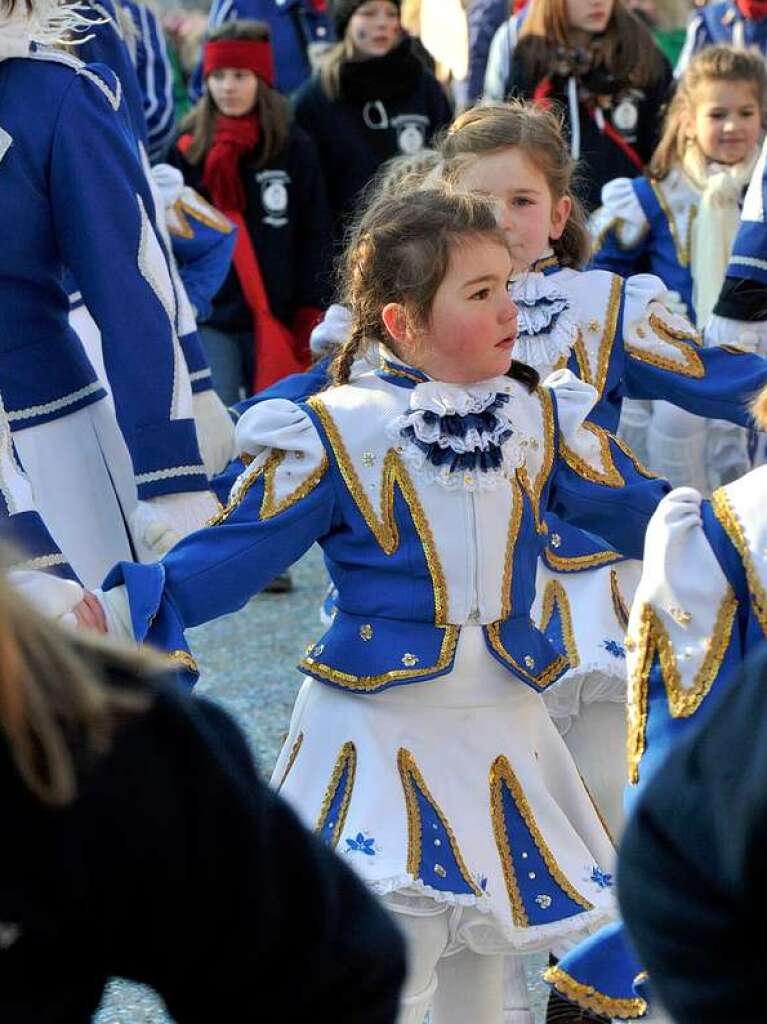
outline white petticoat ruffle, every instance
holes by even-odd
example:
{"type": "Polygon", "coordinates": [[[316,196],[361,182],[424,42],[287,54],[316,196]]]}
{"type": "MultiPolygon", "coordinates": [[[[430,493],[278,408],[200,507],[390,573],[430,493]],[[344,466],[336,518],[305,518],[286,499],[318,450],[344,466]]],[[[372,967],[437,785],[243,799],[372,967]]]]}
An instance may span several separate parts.
{"type": "Polygon", "coordinates": [[[507,377],[500,377],[474,385],[461,385],[432,381],[421,383],[412,390],[409,411],[395,418],[387,428],[387,435],[397,443],[406,464],[429,482],[435,482],[447,489],[492,490],[525,462],[524,450],[517,435],[507,436],[515,430],[510,412],[512,383],[507,377]],[[419,442],[461,455],[487,453],[494,447],[501,451],[501,463],[495,468],[470,468],[454,471],[449,464],[437,465],[430,461],[428,455],[407,433],[411,429],[419,442]],[[501,397],[502,401],[491,412],[494,422],[492,429],[470,428],[461,436],[447,432],[442,421],[446,418],[483,414],[501,397]]]}
{"type": "Polygon", "coordinates": [[[511,284],[510,294],[518,309],[518,336],[514,348],[514,358],[538,370],[552,368],[564,357],[568,355],[578,336],[578,325],[571,314],[572,304],[568,296],[557,288],[556,283],[542,273],[532,272],[522,276],[511,284]]]}

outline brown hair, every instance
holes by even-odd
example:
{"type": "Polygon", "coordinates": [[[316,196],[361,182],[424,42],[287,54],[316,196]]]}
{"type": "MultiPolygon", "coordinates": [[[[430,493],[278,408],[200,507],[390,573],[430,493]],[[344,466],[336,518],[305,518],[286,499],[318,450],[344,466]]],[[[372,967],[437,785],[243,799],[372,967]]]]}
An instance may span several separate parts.
{"type": "Polygon", "coordinates": [[[520,148],[544,175],[554,202],[567,195],[572,203],[572,210],[561,237],[550,243],[562,266],[580,268],[589,260],[591,249],[585,214],[579,201],[572,191],[572,179],[575,165],[563,137],[561,117],[553,112],[523,101],[512,101],[508,103],[475,107],[463,113],[454,121],[441,141],[441,150],[446,162],[443,172],[447,181],[456,184],[468,161],[462,158],[487,156],[511,148],[520,148]]]}
{"type": "MultiPolygon", "coordinates": [[[[650,32],[643,22],[624,6],[622,0],[614,0],[612,12],[605,31],[593,40],[594,55],[600,66],[618,81],[634,87],[643,88],[658,82],[663,72],[663,57],[650,32]]],[[[523,22],[514,56],[524,64],[529,80],[536,82],[550,74],[557,56],[557,49],[574,47],[566,11],[566,0],[531,0],[528,10],[523,22]]]]}
{"type": "Polygon", "coordinates": [[[740,50],[728,45],[719,45],[705,48],[693,57],[679,80],[676,91],[666,111],[661,138],[651,159],[649,168],[651,176],[659,180],[665,178],[673,166],[683,159],[687,141],[684,130],[686,118],[695,110],[695,92],[703,83],[712,81],[747,82],[753,85],[763,125],[767,114],[767,75],[763,54],[745,50],[740,50]]]}
{"type": "MultiPolygon", "coordinates": [[[[268,166],[284,149],[288,139],[291,121],[291,112],[286,100],[275,90],[259,79],[255,110],[261,126],[262,149],[254,167],[259,169],[268,166]]],[[[180,134],[192,134],[192,141],[184,155],[188,162],[194,165],[204,160],[213,142],[215,119],[218,110],[207,90],[194,107],[186,116],[180,125],[180,134]]],[[[205,40],[212,41],[233,39],[270,42],[270,30],[266,23],[254,20],[233,20],[226,22],[210,31],[205,40]]]]}
{"type": "Polygon", "coordinates": [[[135,648],[118,649],[93,634],[73,631],[43,617],[28,605],[0,573],[0,726],[21,779],[40,800],[53,805],[66,804],[77,795],[77,774],[73,752],[76,747],[79,760],[106,752],[119,720],[148,708],[151,697],[139,689],[118,688],[113,680],[122,676],[134,684],[137,677],[149,678],[168,666],[160,657],[135,648]]]}
{"type": "MultiPolygon", "coordinates": [[[[343,300],[352,312],[352,325],[349,338],[336,355],[330,367],[331,380],[336,384],[347,383],[353,360],[371,343],[380,342],[392,347],[391,339],[382,322],[381,311],[390,302],[402,303],[409,326],[416,331],[429,323],[435,296],[448,270],[453,247],[466,239],[487,238],[507,249],[505,236],[496,219],[496,207],[490,200],[473,195],[425,189],[404,194],[379,196],[368,209],[355,229],[346,249],[343,270],[343,300]]],[[[509,374],[532,389],[539,383],[536,371],[524,364],[513,362],[509,374]]]]}
{"type": "Polygon", "coordinates": [[[751,406],[751,414],[757,425],[762,430],[767,430],[767,386],[758,393],[751,406]]]}

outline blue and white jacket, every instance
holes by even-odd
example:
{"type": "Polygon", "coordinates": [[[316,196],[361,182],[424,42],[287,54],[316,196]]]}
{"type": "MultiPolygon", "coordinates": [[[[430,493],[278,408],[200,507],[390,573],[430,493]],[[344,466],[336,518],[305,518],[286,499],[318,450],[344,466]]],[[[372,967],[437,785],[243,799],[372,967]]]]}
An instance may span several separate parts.
{"type": "Polygon", "coordinates": [[[68,325],[69,302],[63,283],[65,265],[73,272],[84,299],[101,332],[105,363],[120,426],[132,457],[140,497],[207,488],[193,421],[180,407],[179,384],[183,358],[174,327],[175,297],[164,252],[151,224],[152,197],[136,155],[118,78],[107,67],[86,65],[68,55],[41,49],[27,57],[0,61],[0,221],[5,225],[0,253],[0,387],[14,432],[71,413],[106,396],[78,338],[68,325]],[[146,344],[152,359],[137,358],[137,341],[146,344]]]}
{"type": "MultiPolygon", "coordinates": [[[[631,807],[673,747],[714,712],[747,656],[767,640],[767,522],[763,513],[767,496],[767,466],[763,466],[716,491],[709,503],[690,487],[674,490],[661,502],[647,529],[643,575],[632,607],[626,643],[628,679],[628,803],[631,807]]],[[[619,923],[601,930],[570,952],[546,978],[571,1001],[606,1014],[630,1019],[644,1016],[649,985],[640,980],[643,972],[619,923]]]]}
{"type": "Polygon", "coordinates": [[[721,0],[698,8],[694,16],[689,22],[686,38],[675,69],[675,77],[680,76],[693,56],[707,46],[728,44],[740,49],[755,49],[767,54],[767,19],[755,20],[746,18],[733,0],[721,0]]]}
{"type": "MultiPolygon", "coordinates": [[[[604,270],[580,271],[560,267],[553,256],[535,263],[531,272],[521,277],[511,290],[519,312],[519,335],[514,351],[515,358],[536,368],[544,379],[552,370],[566,368],[597,389],[597,400],[588,419],[613,434],[617,429],[624,397],[666,400],[698,415],[749,426],[748,402],[767,382],[767,360],[731,347],[701,347],[701,338],[687,319],[671,312],[664,304],[666,287],[660,279],[647,273],[624,278],[604,270]]],[[[621,555],[590,534],[550,520],[550,541],[543,555],[548,566],[555,571],[572,572],[618,561],[621,555]]]]}
{"type": "Polygon", "coordinates": [[[339,595],[331,629],[309,648],[300,668],[318,680],[359,695],[439,677],[451,671],[460,629],[464,624],[481,624],[489,653],[519,680],[539,692],[552,685],[570,665],[531,620],[537,560],[546,541],[545,513],[549,508],[586,529],[597,527],[624,554],[639,558],[648,517],[668,487],[664,481],[648,478],[616,440],[586,419],[596,396],[593,388],[564,371],[532,393],[506,376],[466,387],[439,383],[392,358],[383,350],[382,366],[299,404],[279,399],[253,406],[237,423],[237,444],[252,459],[215,524],[184,539],[158,565],[119,564],[106,580],[105,590],[125,583],[134,635],[166,649],[185,652],[184,629],[235,610],[318,541],[323,548],[329,573],[339,595]]]}
{"type": "Polygon", "coordinates": [[[162,161],[166,156],[174,139],[176,126],[173,92],[173,75],[163,30],[157,15],[146,4],[133,0],[118,0],[129,14],[135,27],[135,67],[141,92],[148,140],[147,150],[151,164],[162,161]]]}

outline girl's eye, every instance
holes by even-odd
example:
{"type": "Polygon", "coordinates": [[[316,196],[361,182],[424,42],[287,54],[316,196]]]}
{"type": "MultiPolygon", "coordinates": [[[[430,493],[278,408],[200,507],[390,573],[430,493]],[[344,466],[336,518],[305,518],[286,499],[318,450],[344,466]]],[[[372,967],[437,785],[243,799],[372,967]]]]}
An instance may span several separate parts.
{"type": "Polygon", "coordinates": [[[526,197],[517,197],[512,201],[512,205],[516,207],[522,207],[531,205],[531,200],[526,197]]]}
{"type": "Polygon", "coordinates": [[[490,294],[490,288],[483,288],[478,291],[474,293],[469,298],[474,301],[482,301],[487,298],[490,294]]]}

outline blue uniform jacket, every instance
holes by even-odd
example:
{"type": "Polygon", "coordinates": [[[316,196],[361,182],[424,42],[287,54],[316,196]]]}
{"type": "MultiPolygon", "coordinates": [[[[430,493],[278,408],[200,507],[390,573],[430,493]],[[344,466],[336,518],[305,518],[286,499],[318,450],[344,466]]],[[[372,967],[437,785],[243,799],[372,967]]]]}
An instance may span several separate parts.
{"type": "Polygon", "coordinates": [[[740,48],[757,49],[763,53],[767,52],[767,19],[755,20],[746,18],[732,0],[720,0],[720,2],[709,3],[698,9],[688,26],[686,39],[674,73],[679,76],[696,53],[708,46],[727,44],[740,48]]]}
{"type": "Polygon", "coordinates": [[[62,283],[65,265],[73,271],[84,299],[101,332],[105,362],[120,425],[130,452],[141,498],[207,487],[193,420],[177,417],[175,388],[176,362],[181,356],[173,325],[173,295],[163,251],[151,223],[152,198],[136,155],[124,110],[120,80],[105,66],[88,66],[64,54],[42,51],[28,58],[5,60],[0,66],[0,219],[5,226],[0,251],[0,385],[13,431],[72,412],[105,396],[79,340],[68,324],[69,302],[62,283]],[[152,360],[136,358],[137,341],[151,346],[152,360]]]}
{"type": "Polygon", "coordinates": [[[238,441],[254,457],[215,524],[184,539],[158,565],[119,564],[106,580],[105,589],[126,584],[134,636],[181,654],[194,677],[183,635],[185,628],[234,611],[317,542],[323,547],[328,572],[338,591],[337,612],[329,631],[310,647],[300,668],[324,683],[362,694],[442,676],[451,670],[462,623],[482,622],[488,651],[518,679],[539,692],[554,683],[570,664],[531,621],[536,562],[545,543],[544,513],[549,508],[583,528],[597,527],[619,551],[639,558],[647,519],[668,487],[666,482],[648,478],[612,437],[583,421],[594,398],[593,389],[563,372],[552,385],[528,395],[522,385],[499,377],[508,394],[514,434],[524,461],[505,483],[491,490],[445,489],[409,467],[407,453],[388,434],[394,419],[408,409],[413,390],[427,379],[417,371],[387,362],[381,370],[361,375],[353,384],[329,389],[299,404],[276,398],[253,407],[238,423],[238,441]]]}
{"type": "Polygon", "coordinates": [[[146,5],[135,0],[118,0],[129,13],[136,28],[135,53],[135,68],[141,92],[147,135],[147,150],[151,163],[159,162],[165,158],[175,135],[175,109],[173,95],[173,76],[163,30],[157,15],[146,5]]]}

